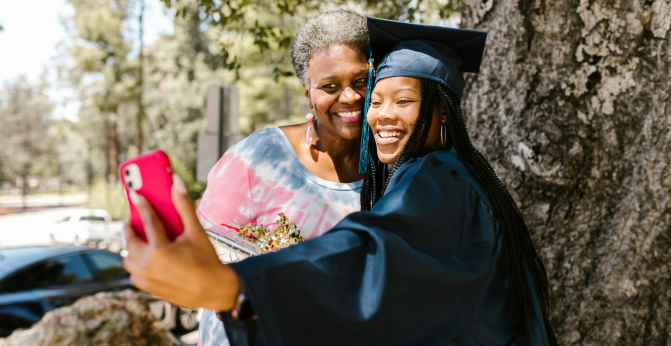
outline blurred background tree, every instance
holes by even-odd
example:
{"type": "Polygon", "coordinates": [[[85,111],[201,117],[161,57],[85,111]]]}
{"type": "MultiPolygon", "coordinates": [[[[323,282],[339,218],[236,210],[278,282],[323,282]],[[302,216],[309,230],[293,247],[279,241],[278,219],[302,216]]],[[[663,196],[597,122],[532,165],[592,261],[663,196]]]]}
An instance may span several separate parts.
{"type": "Polygon", "coordinates": [[[2,177],[14,179],[24,198],[24,208],[25,206],[25,197],[28,191],[30,176],[55,176],[58,164],[53,145],[53,138],[48,134],[53,122],[51,118],[52,105],[44,91],[46,85],[30,85],[23,76],[16,80],[6,85],[0,93],[0,135],[2,141],[0,148],[0,173],[2,177]]]}

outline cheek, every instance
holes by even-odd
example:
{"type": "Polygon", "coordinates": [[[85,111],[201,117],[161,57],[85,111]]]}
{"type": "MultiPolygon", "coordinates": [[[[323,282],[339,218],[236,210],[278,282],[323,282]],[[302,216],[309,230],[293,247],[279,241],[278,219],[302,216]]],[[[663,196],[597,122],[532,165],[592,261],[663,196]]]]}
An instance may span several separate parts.
{"type": "Polygon", "coordinates": [[[406,130],[409,136],[414,131],[418,116],[419,110],[414,107],[409,107],[400,112],[399,113],[399,122],[403,123],[406,130]]]}
{"type": "Polygon", "coordinates": [[[376,118],[377,110],[371,107],[371,108],[368,109],[367,118],[368,119],[366,119],[369,126],[369,127],[374,128],[374,127],[376,123],[376,118]]]}
{"type": "Polygon", "coordinates": [[[313,93],[313,99],[314,105],[318,112],[322,114],[327,114],[334,101],[333,97],[320,91],[316,91],[318,92],[313,93]]]}

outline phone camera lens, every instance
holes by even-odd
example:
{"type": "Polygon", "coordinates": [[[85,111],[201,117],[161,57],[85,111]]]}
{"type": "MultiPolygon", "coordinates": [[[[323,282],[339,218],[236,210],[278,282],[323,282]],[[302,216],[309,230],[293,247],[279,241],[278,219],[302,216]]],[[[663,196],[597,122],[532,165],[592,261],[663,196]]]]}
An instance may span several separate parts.
{"type": "Polygon", "coordinates": [[[132,188],[133,185],[132,182],[128,182],[128,184],[127,184],[129,188],[132,188]]]}
{"type": "Polygon", "coordinates": [[[124,171],[126,176],[129,176],[130,174],[130,173],[129,169],[125,169],[124,171]]]}

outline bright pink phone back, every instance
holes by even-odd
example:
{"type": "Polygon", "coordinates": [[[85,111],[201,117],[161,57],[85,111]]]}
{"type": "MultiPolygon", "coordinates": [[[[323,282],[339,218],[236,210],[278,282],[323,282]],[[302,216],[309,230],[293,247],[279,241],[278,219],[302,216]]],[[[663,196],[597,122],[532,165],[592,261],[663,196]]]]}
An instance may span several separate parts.
{"type": "Polygon", "coordinates": [[[120,168],[120,176],[126,190],[126,195],[130,209],[130,216],[132,225],[139,237],[146,242],[146,235],[140,214],[135,207],[130,199],[128,188],[125,180],[124,169],[127,165],[135,163],[139,168],[142,180],[142,184],[141,188],[136,190],[138,194],[146,198],[153,208],[161,222],[170,240],[173,240],[183,232],[183,225],[171,199],[172,176],[173,172],[171,166],[170,161],[166,153],[160,150],[156,150],[123,162],[120,168]]]}

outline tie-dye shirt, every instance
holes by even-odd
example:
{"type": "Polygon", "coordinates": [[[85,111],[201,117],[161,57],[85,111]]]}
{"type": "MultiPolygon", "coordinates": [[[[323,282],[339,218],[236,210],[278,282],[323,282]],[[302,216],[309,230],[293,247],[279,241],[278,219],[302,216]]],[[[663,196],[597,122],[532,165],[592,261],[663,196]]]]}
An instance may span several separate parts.
{"type": "Polygon", "coordinates": [[[270,128],[255,133],[230,148],[208,174],[208,186],[202,198],[198,211],[202,220],[217,225],[226,224],[232,221],[239,224],[262,224],[266,226],[274,226],[278,213],[282,212],[301,229],[304,239],[310,239],[323,234],[347,215],[360,209],[359,195],[362,182],[348,183],[336,183],[319,178],[307,169],[299,159],[289,141],[280,128],[270,128]]]}
{"type": "MultiPolygon", "coordinates": [[[[307,169],[300,160],[282,130],[278,128],[270,128],[254,133],[244,140],[231,147],[210,172],[208,176],[208,186],[202,198],[198,211],[199,217],[204,226],[235,223],[242,224],[262,224],[266,226],[274,226],[278,213],[282,212],[300,228],[302,236],[307,240],[316,237],[324,233],[350,213],[360,210],[359,194],[362,182],[348,183],[336,183],[319,178],[307,169]]],[[[205,311],[201,318],[199,344],[204,345],[228,345],[228,341],[222,324],[212,311],[205,311]]]]}

